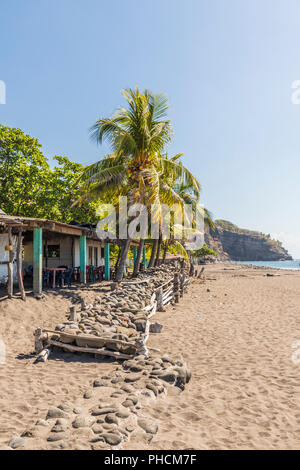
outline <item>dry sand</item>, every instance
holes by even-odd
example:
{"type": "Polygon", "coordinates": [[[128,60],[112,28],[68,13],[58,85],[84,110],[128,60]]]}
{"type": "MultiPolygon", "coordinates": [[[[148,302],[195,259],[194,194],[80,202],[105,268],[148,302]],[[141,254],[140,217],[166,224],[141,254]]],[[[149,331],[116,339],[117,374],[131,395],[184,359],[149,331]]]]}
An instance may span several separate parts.
{"type": "MultiPolygon", "coordinates": [[[[182,356],[192,371],[192,379],[183,393],[177,394],[174,388],[172,397],[160,398],[142,411],[144,415],[155,418],[160,428],[150,444],[136,438],[123,445],[125,449],[300,449],[300,400],[299,387],[300,365],[294,364],[291,358],[293,353],[292,344],[300,339],[300,272],[277,271],[281,276],[266,277],[266,270],[219,264],[206,269],[207,281],[203,284],[195,280],[184,299],[174,308],[169,306],[166,312],[158,313],[156,319],[165,325],[161,335],[151,335],[149,344],[174,357],[182,356]]],[[[77,356],[62,353],[43,364],[33,365],[33,332],[36,327],[54,327],[64,319],[71,302],[68,291],[63,293],[49,293],[42,302],[29,297],[25,304],[20,300],[0,300],[0,337],[5,341],[7,349],[6,365],[0,365],[0,447],[7,444],[12,436],[19,435],[38,418],[44,417],[49,406],[64,401],[81,402],[83,393],[96,377],[114,370],[115,364],[107,361],[99,362],[87,356],[77,356]]],[[[93,298],[96,293],[90,290],[73,292],[93,298]]]]}

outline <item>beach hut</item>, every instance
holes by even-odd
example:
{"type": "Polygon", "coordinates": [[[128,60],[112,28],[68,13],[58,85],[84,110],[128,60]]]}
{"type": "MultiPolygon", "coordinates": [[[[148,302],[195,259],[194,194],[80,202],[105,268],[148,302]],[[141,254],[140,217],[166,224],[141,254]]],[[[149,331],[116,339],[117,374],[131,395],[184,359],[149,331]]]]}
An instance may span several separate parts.
{"type": "Polygon", "coordinates": [[[8,295],[12,297],[13,282],[19,280],[20,290],[24,290],[21,284],[25,273],[32,272],[33,291],[36,296],[42,293],[44,271],[51,271],[55,284],[55,274],[66,267],[76,269],[78,276],[77,280],[83,283],[93,280],[93,269],[103,267],[105,278],[110,279],[109,244],[98,238],[95,226],[84,226],[72,224],[67,224],[55,221],[35,218],[9,216],[1,211],[0,216],[0,283],[8,283],[8,295]]]}

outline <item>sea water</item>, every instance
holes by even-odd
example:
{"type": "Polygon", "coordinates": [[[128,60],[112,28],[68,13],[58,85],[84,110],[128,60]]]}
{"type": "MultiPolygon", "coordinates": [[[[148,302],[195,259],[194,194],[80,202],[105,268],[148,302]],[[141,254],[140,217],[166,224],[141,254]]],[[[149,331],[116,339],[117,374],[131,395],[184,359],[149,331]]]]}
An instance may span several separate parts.
{"type": "Polygon", "coordinates": [[[290,261],[292,260],[280,261],[236,261],[233,263],[238,264],[253,265],[271,268],[282,269],[286,269],[299,270],[300,268],[300,259],[297,259],[297,260],[290,261]]]}

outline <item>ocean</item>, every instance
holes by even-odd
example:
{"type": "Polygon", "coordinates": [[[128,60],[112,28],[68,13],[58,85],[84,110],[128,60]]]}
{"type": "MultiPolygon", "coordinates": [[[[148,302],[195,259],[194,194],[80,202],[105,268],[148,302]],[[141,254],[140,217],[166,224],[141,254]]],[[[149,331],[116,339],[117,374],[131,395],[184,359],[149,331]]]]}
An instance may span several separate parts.
{"type": "Polygon", "coordinates": [[[271,268],[282,269],[286,269],[299,270],[300,268],[300,259],[296,260],[290,261],[238,261],[233,263],[237,264],[241,264],[250,265],[261,266],[271,268]]]}

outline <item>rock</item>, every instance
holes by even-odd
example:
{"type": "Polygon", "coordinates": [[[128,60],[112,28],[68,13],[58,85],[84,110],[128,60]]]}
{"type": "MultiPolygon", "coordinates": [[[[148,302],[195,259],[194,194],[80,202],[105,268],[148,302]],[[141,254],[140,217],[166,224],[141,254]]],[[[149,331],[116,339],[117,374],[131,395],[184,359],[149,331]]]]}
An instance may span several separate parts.
{"type": "Polygon", "coordinates": [[[70,418],[70,415],[61,409],[57,407],[51,406],[48,410],[48,412],[46,418],[46,419],[59,418],[66,418],[66,419],[70,418]]]}
{"type": "Polygon", "coordinates": [[[71,403],[65,403],[61,404],[57,407],[67,413],[72,413],[73,411],[74,405],[71,403]]]}
{"type": "Polygon", "coordinates": [[[110,385],[104,380],[98,380],[98,379],[93,382],[93,387],[106,387],[110,385]]]}
{"type": "Polygon", "coordinates": [[[133,372],[141,372],[143,371],[143,367],[139,365],[132,365],[134,366],[130,367],[130,371],[133,372]]]}
{"type": "Polygon", "coordinates": [[[156,386],[155,386],[151,383],[147,383],[146,386],[146,388],[152,391],[157,398],[158,392],[158,390],[156,386]]]}
{"type": "Polygon", "coordinates": [[[83,396],[84,399],[89,399],[93,397],[93,392],[91,391],[86,391],[83,396]]]}
{"type": "Polygon", "coordinates": [[[99,434],[103,433],[103,428],[100,424],[97,424],[93,425],[92,429],[95,434],[99,434]]]}
{"type": "Polygon", "coordinates": [[[0,451],[11,451],[12,449],[12,448],[8,446],[4,446],[0,448],[0,451]]]}
{"type": "Polygon", "coordinates": [[[64,433],[52,433],[47,439],[47,441],[52,442],[54,442],[62,440],[66,438],[66,434],[64,433]]]}
{"type": "Polygon", "coordinates": [[[135,391],[135,389],[132,385],[126,384],[122,386],[121,389],[122,390],[125,392],[130,393],[135,391]]]}
{"type": "Polygon", "coordinates": [[[134,395],[129,395],[127,398],[127,400],[131,400],[135,406],[136,404],[137,406],[138,401],[138,398],[134,395]]]}
{"type": "Polygon", "coordinates": [[[163,329],[163,325],[158,322],[154,322],[156,323],[151,323],[150,326],[150,333],[161,333],[162,329],[163,329]]]}
{"type": "Polygon", "coordinates": [[[140,379],[140,375],[136,374],[128,374],[125,378],[125,382],[127,383],[134,382],[138,381],[140,379]]]}
{"type": "Polygon", "coordinates": [[[137,331],[144,332],[145,332],[146,326],[146,320],[140,319],[142,320],[137,320],[134,322],[136,327],[137,331]]]}
{"type": "Polygon", "coordinates": [[[129,408],[134,406],[134,403],[130,400],[126,399],[128,400],[125,400],[122,404],[124,407],[129,408]]]}
{"type": "Polygon", "coordinates": [[[24,431],[21,435],[21,437],[26,437],[30,438],[37,437],[38,435],[37,429],[33,427],[34,428],[29,428],[24,431]]]}
{"type": "Polygon", "coordinates": [[[91,449],[94,451],[104,450],[105,449],[109,449],[109,447],[107,443],[103,441],[100,441],[91,445],[91,449]]]}
{"type": "Polygon", "coordinates": [[[56,421],[55,425],[67,426],[68,425],[68,421],[66,419],[62,418],[58,418],[56,421]]]}
{"type": "Polygon", "coordinates": [[[143,418],[141,418],[137,421],[139,426],[146,432],[152,434],[156,434],[158,430],[158,424],[153,421],[149,419],[143,418]]]}
{"type": "Polygon", "coordinates": [[[118,417],[122,419],[125,419],[129,417],[130,416],[130,412],[126,410],[123,411],[121,410],[117,412],[116,415],[118,417]]]}
{"type": "Polygon", "coordinates": [[[130,433],[134,431],[135,429],[135,427],[131,425],[127,425],[125,429],[130,433]]]}
{"type": "Polygon", "coordinates": [[[35,424],[37,426],[49,426],[49,424],[46,420],[42,419],[38,419],[35,424]]]}
{"type": "Polygon", "coordinates": [[[163,371],[161,375],[159,376],[160,378],[161,379],[169,383],[174,385],[177,379],[177,374],[174,370],[170,369],[170,370],[163,371]]]}
{"type": "Polygon", "coordinates": [[[73,421],[72,426],[75,428],[90,427],[95,421],[95,419],[91,417],[81,416],[79,416],[73,421]]]}
{"type": "Polygon", "coordinates": [[[59,433],[64,432],[67,430],[67,427],[62,425],[55,425],[51,430],[51,432],[59,433]]]}
{"type": "Polygon", "coordinates": [[[73,413],[78,415],[81,414],[82,414],[82,409],[80,408],[76,408],[78,407],[74,408],[73,413]]]}
{"type": "Polygon", "coordinates": [[[101,408],[95,409],[92,411],[92,415],[95,416],[99,416],[108,414],[113,413],[114,413],[118,410],[114,407],[104,407],[106,408],[101,408]]]}
{"type": "Polygon", "coordinates": [[[26,440],[24,438],[20,437],[13,437],[10,441],[8,445],[13,449],[16,449],[24,446],[26,442],[26,440]]]}
{"type": "Polygon", "coordinates": [[[103,437],[107,443],[113,446],[115,446],[121,443],[122,440],[120,436],[116,434],[112,433],[106,433],[101,435],[101,437],[103,437]]]}
{"type": "Polygon", "coordinates": [[[105,418],[105,421],[110,424],[114,424],[118,425],[119,422],[117,418],[114,414],[107,414],[105,418]]]}
{"type": "Polygon", "coordinates": [[[112,379],[111,382],[113,384],[117,384],[122,382],[125,380],[121,377],[116,377],[112,379]]]}

